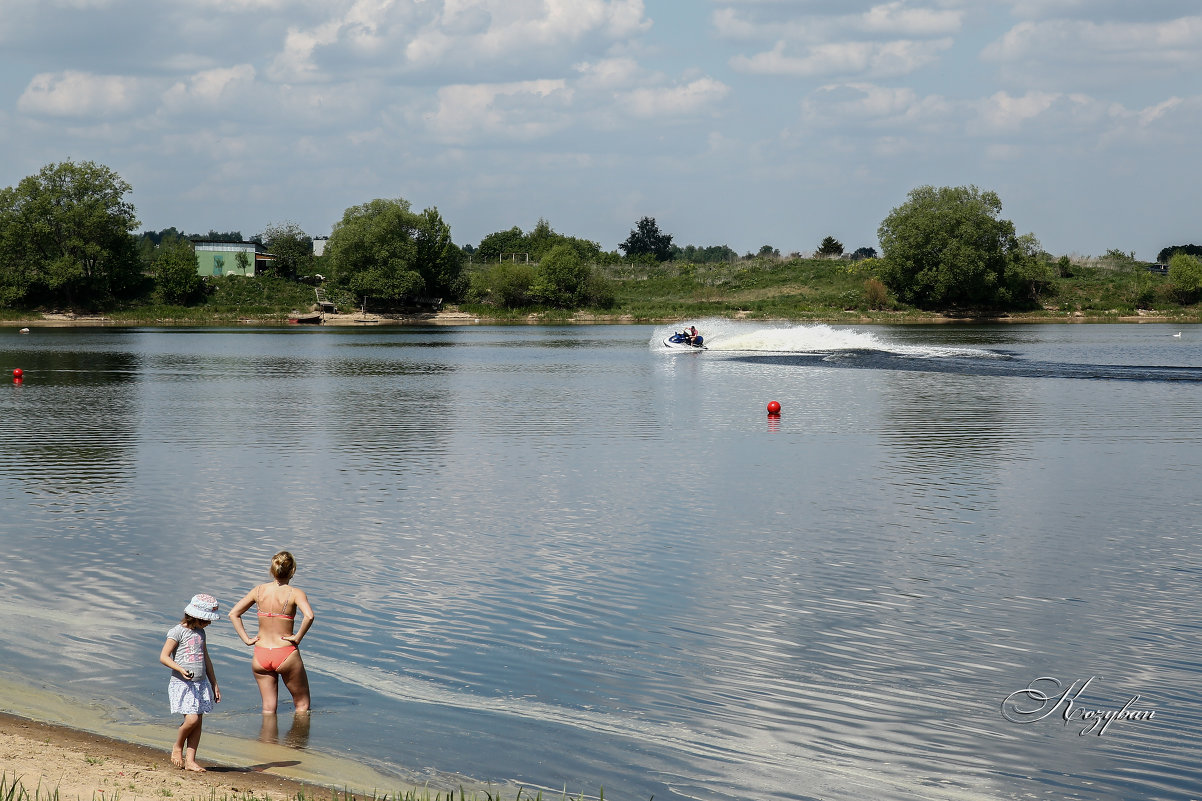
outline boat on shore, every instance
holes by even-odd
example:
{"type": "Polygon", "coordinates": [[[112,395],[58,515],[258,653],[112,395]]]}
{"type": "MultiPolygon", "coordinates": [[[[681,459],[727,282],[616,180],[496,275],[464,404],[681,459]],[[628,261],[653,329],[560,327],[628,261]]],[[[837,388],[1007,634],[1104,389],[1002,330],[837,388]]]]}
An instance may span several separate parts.
{"type": "Polygon", "coordinates": [[[314,325],[321,324],[323,316],[321,312],[316,312],[305,314],[292,314],[287,321],[291,324],[305,324],[314,325]]]}

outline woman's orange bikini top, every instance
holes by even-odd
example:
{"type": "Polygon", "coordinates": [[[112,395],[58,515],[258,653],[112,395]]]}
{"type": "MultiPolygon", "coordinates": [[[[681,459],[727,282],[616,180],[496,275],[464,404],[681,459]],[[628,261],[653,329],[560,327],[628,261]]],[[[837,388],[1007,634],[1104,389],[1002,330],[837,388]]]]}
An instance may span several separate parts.
{"type": "Polygon", "coordinates": [[[281,611],[277,612],[266,612],[262,610],[262,602],[256,599],[256,604],[259,608],[258,617],[264,617],[281,618],[289,620],[293,620],[295,615],[284,614],[283,610],[287,608],[289,602],[291,597],[293,588],[289,587],[288,595],[281,607],[281,611]]]}

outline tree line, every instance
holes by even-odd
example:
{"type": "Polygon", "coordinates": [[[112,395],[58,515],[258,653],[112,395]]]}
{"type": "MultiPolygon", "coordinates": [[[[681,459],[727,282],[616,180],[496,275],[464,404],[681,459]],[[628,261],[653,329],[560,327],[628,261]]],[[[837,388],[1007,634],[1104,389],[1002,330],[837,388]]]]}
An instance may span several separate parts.
{"type": "MultiPolygon", "coordinates": [[[[420,298],[439,297],[454,302],[464,300],[501,307],[610,308],[614,302],[614,288],[600,268],[623,261],[653,264],[672,260],[696,263],[735,262],[739,257],[729,246],[680,246],[649,216],[640,219],[616,251],[605,252],[597,242],[556,232],[544,218],[527,233],[516,227],[486,235],[477,246],[454,244],[450,227],[434,206],[416,212],[407,200],[377,199],[347,209],[333,227],[322,258],[314,257],[311,238],[294,223],[273,224],[251,238],[275,256],[265,271],[288,280],[304,279],[321,271],[335,287],[372,301],[374,307],[403,306],[420,298]]],[[[132,187],[107,166],[69,161],[50,165],[0,192],[0,307],[97,309],[123,300],[186,304],[201,301],[212,282],[199,275],[193,239],[243,242],[241,231],[187,234],[175,228],[134,233],[140,223],[128,198],[132,187]]],[[[998,194],[973,187],[922,187],[911,190],[906,201],[890,212],[877,231],[881,253],[867,246],[851,252],[850,259],[864,261],[871,273],[864,292],[882,303],[891,297],[922,309],[1032,307],[1069,268],[1067,256],[1055,262],[1032,234],[1017,235],[1013,223],[1000,217],[1002,205],[998,194]]],[[[1169,264],[1169,278],[1178,301],[1193,304],[1202,294],[1202,248],[1191,244],[1165,248],[1157,258],[1169,264]]],[[[816,250],[819,257],[848,257],[841,242],[827,235],[816,250]]],[[[778,258],[780,251],[765,244],[757,255],[778,258]]]]}

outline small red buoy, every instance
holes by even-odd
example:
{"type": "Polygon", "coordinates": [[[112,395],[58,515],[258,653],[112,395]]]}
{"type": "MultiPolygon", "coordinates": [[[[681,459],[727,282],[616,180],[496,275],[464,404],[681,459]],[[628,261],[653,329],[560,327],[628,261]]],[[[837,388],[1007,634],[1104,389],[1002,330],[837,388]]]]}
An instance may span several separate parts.
{"type": "Polygon", "coordinates": [[[767,405],[767,411],[769,415],[779,415],[781,411],[781,407],[780,403],[774,400],[775,401],[770,401],[767,405]]]}
{"type": "Polygon", "coordinates": [[[15,368],[12,372],[14,379],[21,379],[23,376],[23,370],[20,368],[15,368]]]}

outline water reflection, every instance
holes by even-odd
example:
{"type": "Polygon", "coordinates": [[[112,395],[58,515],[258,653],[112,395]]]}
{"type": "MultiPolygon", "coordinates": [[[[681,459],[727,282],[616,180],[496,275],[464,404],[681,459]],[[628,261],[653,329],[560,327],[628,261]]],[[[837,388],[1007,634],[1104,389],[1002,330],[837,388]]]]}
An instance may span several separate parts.
{"type": "MultiPolygon", "coordinates": [[[[282,741],[287,747],[298,749],[305,749],[308,745],[311,731],[312,715],[308,713],[300,714],[294,713],[291,718],[289,729],[285,734],[282,741]]],[[[278,714],[263,714],[259,737],[259,741],[270,744],[276,744],[281,742],[279,731],[280,722],[278,714]]]]}

